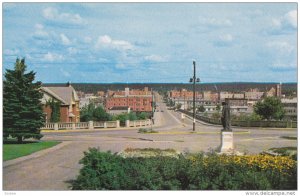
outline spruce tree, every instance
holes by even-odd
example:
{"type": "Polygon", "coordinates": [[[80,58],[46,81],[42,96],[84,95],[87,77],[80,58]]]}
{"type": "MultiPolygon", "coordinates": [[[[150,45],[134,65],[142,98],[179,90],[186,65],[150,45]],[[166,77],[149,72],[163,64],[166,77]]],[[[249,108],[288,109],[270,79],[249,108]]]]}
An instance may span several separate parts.
{"type": "Polygon", "coordinates": [[[33,82],[35,78],[35,74],[32,70],[28,73],[25,73],[26,70],[25,59],[17,59],[15,65],[14,70],[7,69],[5,75],[5,79],[3,82],[3,137],[6,138],[10,136],[17,139],[20,144],[24,139],[31,138],[39,139],[43,136],[40,133],[40,129],[44,124],[44,116],[41,101],[43,95],[40,91],[41,86],[41,82],[33,82]]]}

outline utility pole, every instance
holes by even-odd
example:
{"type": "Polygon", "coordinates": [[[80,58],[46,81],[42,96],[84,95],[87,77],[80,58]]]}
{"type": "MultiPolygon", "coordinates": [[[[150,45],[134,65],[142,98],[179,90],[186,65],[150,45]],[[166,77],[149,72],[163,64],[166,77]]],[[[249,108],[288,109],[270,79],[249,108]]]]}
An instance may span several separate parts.
{"type": "Polygon", "coordinates": [[[151,107],[152,105],[152,110],[151,123],[151,131],[152,129],[152,124],[154,124],[154,119],[153,121],[154,117],[154,98],[153,89],[151,88],[152,102],[151,107]]]}
{"type": "Polygon", "coordinates": [[[196,109],[195,106],[195,86],[196,82],[200,82],[200,80],[198,77],[196,80],[196,63],[194,60],[193,63],[194,73],[193,78],[190,78],[190,82],[193,82],[193,131],[195,131],[195,125],[196,121],[195,116],[196,118],[195,109],[196,109]]]}

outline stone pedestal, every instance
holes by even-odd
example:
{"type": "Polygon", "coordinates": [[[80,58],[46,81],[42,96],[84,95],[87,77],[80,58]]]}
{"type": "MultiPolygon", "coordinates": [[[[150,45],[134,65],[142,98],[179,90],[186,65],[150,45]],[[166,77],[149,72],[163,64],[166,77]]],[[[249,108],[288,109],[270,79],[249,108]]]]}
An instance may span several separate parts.
{"type": "Polygon", "coordinates": [[[232,153],[234,152],[233,141],[233,132],[229,131],[222,131],[221,134],[221,140],[220,153],[232,153]]]}

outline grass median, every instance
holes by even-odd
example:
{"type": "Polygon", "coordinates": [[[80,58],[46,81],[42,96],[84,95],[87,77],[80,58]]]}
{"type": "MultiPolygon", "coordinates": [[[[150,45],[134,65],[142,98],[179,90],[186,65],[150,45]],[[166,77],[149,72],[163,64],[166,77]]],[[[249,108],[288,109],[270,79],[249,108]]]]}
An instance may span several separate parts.
{"type": "Polygon", "coordinates": [[[5,141],[3,144],[3,161],[5,161],[15,159],[24,156],[29,155],[35,152],[52,147],[60,143],[61,142],[53,141],[28,141],[21,144],[18,144],[14,141],[5,141]]]}

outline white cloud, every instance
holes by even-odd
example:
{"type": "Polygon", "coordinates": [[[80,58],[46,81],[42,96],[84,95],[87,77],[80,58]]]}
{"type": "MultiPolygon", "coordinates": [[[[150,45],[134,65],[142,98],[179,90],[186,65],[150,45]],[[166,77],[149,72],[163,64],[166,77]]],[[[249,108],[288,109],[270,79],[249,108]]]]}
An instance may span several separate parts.
{"type": "Polygon", "coordinates": [[[80,25],[85,24],[85,22],[81,16],[79,14],[63,13],[58,12],[58,10],[52,7],[48,7],[43,10],[43,17],[48,20],[50,21],[57,22],[65,24],[80,25]]]}
{"type": "Polygon", "coordinates": [[[233,36],[230,34],[224,34],[219,36],[219,40],[223,42],[232,42],[233,40],[233,36]]]}
{"type": "Polygon", "coordinates": [[[64,34],[60,34],[60,37],[63,45],[70,45],[71,43],[70,39],[65,35],[64,34]]]}
{"type": "Polygon", "coordinates": [[[77,49],[73,47],[70,47],[67,49],[69,54],[71,55],[79,53],[78,52],[78,50],[77,49]]]}
{"type": "Polygon", "coordinates": [[[48,53],[43,56],[43,60],[46,61],[54,62],[55,61],[59,61],[64,59],[64,56],[62,55],[48,52],[48,53]]]}
{"type": "Polygon", "coordinates": [[[297,28],[297,10],[291,10],[283,16],[279,18],[273,18],[271,24],[271,28],[269,31],[272,33],[282,33],[286,32],[290,30],[296,30],[297,28]]]}
{"type": "Polygon", "coordinates": [[[159,62],[165,62],[166,60],[167,59],[159,55],[148,55],[150,56],[145,56],[144,59],[148,61],[159,62]]]}
{"type": "Polygon", "coordinates": [[[62,68],[60,68],[60,72],[66,77],[70,77],[72,75],[70,73],[66,71],[62,68]]]}
{"type": "Polygon", "coordinates": [[[217,19],[212,17],[210,18],[199,18],[199,21],[201,25],[204,25],[214,27],[225,27],[232,26],[232,24],[231,20],[227,19],[217,19]]]}
{"type": "Polygon", "coordinates": [[[297,67],[296,63],[286,63],[278,61],[276,63],[275,61],[272,65],[273,68],[282,69],[293,69],[297,68],[297,67]]]}
{"type": "Polygon", "coordinates": [[[85,36],[83,40],[85,44],[86,43],[88,43],[86,44],[91,43],[92,40],[93,39],[87,36],[86,37],[85,36]]]}
{"type": "Polygon", "coordinates": [[[291,54],[294,50],[296,48],[287,42],[285,41],[273,41],[275,42],[271,42],[267,43],[267,47],[271,49],[272,50],[276,51],[277,53],[281,55],[286,55],[284,56],[291,54]]]}
{"type": "Polygon", "coordinates": [[[18,55],[20,51],[17,49],[5,49],[4,51],[4,55],[12,56],[17,55],[18,55]]]}
{"type": "Polygon", "coordinates": [[[43,25],[38,23],[39,24],[35,24],[35,31],[33,35],[33,37],[34,37],[38,39],[47,39],[49,36],[48,31],[47,33],[44,29],[44,26],[43,25]]]}
{"type": "Polygon", "coordinates": [[[297,10],[293,10],[289,12],[284,15],[283,19],[283,23],[284,23],[296,29],[297,27],[297,10]]]}
{"type": "Polygon", "coordinates": [[[231,45],[233,44],[234,38],[232,35],[227,33],[228,34],[223,34],[219,35],[217,39],[214,41],[213,42],[214,45],[218,47],[232,46],[231,45]]]}
{"type": "Polygon", "coordinates": [[[99,37],[95,45],[96,50],[104,47],[105,48],[110,48],[120,50],[130,50],[134,48],[134,47],[130,42],[122,40],[113,40],[110,36],[106,35],[102,36],[99,36],[99,37]]]}

